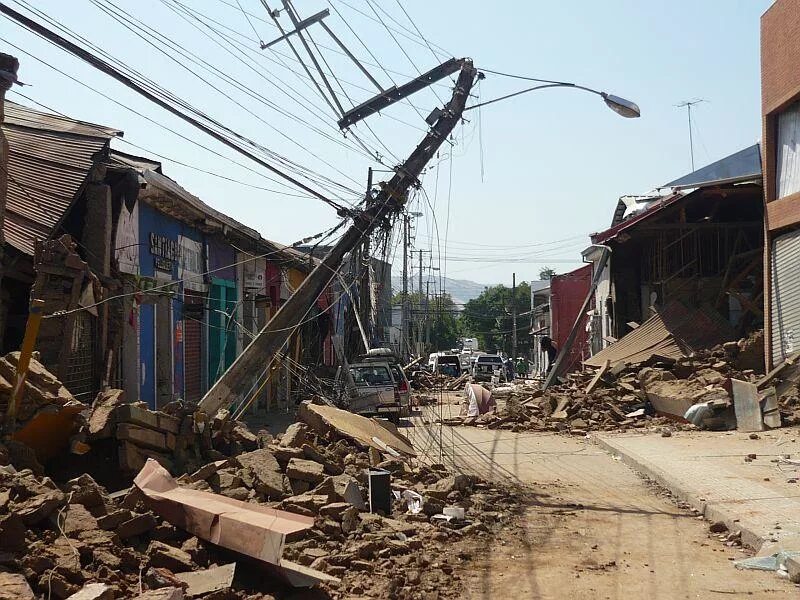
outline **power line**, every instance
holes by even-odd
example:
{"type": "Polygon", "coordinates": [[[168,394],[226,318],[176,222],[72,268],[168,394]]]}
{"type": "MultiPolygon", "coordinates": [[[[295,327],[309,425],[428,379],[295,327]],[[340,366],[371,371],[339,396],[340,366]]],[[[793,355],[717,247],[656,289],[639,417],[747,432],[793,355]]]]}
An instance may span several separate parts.
{"type": "MultiPolygon", "coordinates": [[[[144,75],[137,71],[85,38],[31,5],[24,0],[17,0],[22,4],[61,31],[78,39],[113,63],[118,65],[122,69],[134,73],[147,89],[167,97],[172,101],[180,105],[204,119],[211,121],[213,126],[217,124],[206,115],[144,75]]],[[[287,167],[296,171],[291,163],[278,154],[256,145],[250,140],[244,139],[249,143],[257,147],[260,151],[264,151],[270,158],[284,163],[287,167]]],[[[53,43],[40,33],[35,33],[41,38],[53,43]]],[[[222,133],[226,138],[229,134],[221,126],[222,133]]],[[[338,186],[347,188],[327,178],[322,177],[338,186]]],[[[314,173],[306,168],[306,177],[312,180],[307,173],[314,173]]],[[[321,187],[327,187],[323,183],[321,187]]]]}
{"type": "MultiPolygon", "coordinates": [[[[135,30],[127,23],[123,23],[121,19],[125,18],[111,12],[99,4],[99,0],[91,0],[93,4],[117,21],[132,33],[150,45],[162,54],[189,72],[262,123],[299,148],[353,182],[358,183],[351,177],[337,168],[294,138],[285,133],[242,104],[218,87],[213,83],[190,68],[182,61],[176,59],[172,53],[164,51],[152,41],[135,30]]],[[[190,52],[185,52],[181,47],[171,43],[171,39],[165,38],[173,51],[177,51],[199,66],[232,83],[241,90],[241,85],[225,73],[190,52]]],[[[248,88],[246,93],[257,100],[285,115],[290,116],[310,127],[309,123],[281,109],[261,96],[257,96],[248,88]]],[[[164,37],[158,32],[115,5],[109,0],[104,0],[109,4],[143,27],[147,28],[156,36],[164,37]]]]}
{"type": "MultiPolygon", "coordinates": [[[[286,196],[301,198],[314,198],[307,194],[297,194],[257,185],[239,180],[183,161],[172,157],[161,154],[153,150],[137,144],[123,137],[113,138],[118,141],[129,145],[149,154],[190,169],[200,172],[234,183],[251,188],[274,193],[286,196]]],[[[26,95],[15,89],[10,90],[10,91],[27,100],[55,114],[68,118],[69,116],[26,95]]],[[[277,183],[284,185],[281,181],[277,183]]]]}
{"type": "MultiPolygon", "coordinates": [[[[0,41],[2,41],[23,54],[37,61],[76,83],[108,100],[118,106],[127,110],[132,113],[186,141],[214,155],[270,181],[289,188],[290,186],[286,183],[268,176],[217,151],[190,138],[113,98],[45,61],[5,39],[0,37],[0,41]]],[[[315,198],[317,196],[309,195],[303,197],[315,198]]],[[[21,94],[15,90],[15,93],[21,94]]]]}
{"type": "MultiPolygon", "coordinates": [[[[156,104],[194,126],[274,173],[340,211],[345,211],[344,207],[311,188],[232,141],[217,131],[212,127],[203,123],[175,107],[168,101],[148,90],[114,67],[90,52],[65,39],[36,22],[0,3],[0,12],[13,19],[28,29],[40,35],[53,44],[80,58],[156,104]]],[[[247,139],[242,136],[223,126],[224,129],[242,140],[247,139]]]]}

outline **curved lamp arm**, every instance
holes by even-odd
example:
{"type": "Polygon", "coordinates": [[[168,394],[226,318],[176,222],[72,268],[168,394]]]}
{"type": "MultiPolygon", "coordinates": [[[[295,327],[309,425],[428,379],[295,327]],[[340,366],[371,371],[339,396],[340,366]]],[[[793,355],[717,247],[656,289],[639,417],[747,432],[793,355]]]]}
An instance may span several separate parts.
{"type": "Polygon", "coordinates": [[[547,88],[561,87],[565,87],[583,90],[597,95],[602,97],[607,106],[623,117],[630,118],[636,118],[641,116],[640,110],[637,104],[629,100],[572,83],[559,82],[539,85],[468,107],[464,109],[466,111],[491,104],[529,92],[547,88]]]}

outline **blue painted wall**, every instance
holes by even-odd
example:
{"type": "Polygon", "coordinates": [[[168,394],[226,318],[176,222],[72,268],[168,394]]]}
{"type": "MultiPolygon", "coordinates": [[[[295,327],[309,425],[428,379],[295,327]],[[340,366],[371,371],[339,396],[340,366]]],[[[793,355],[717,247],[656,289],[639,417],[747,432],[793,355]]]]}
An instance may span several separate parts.
{"type": "MultiPolygon", "coordinates": [[[[151,252],[150,233],[172,240],[177,245],[179,236],[184,236],[199,242],[203,242],[203,235],[194,229],[154,209],[145,203],[141,203],[139,210],[140,254],[140,274],[144,277],[154,277],[158,271],[159,277],[170,276],[173,281],[178,280],[178,260],[173,261],[171,273],[155,269],[155,256],[151,252]]],[[[156,404],[155,356],[154,335],[155,307],[151,304],[141,306],[140,321],[140,356],[142,379],[140,383],[140,398],[154,408],[156,404]]],[[[173,394],[184,397],[184,357],[182,341],[178,342],[175,332],[179,322],[183,319],[182,285],[178,285],[178,292],[172,300],[173,316],[172,320],[173,356],[174,369],[173,376],[173,394]]]]}

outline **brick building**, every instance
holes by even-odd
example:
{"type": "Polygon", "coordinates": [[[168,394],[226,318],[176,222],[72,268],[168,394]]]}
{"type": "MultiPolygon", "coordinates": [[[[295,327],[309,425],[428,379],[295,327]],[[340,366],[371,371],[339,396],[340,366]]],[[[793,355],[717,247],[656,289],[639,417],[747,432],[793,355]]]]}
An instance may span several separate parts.
{"type": "Polygon", "coordinates": [[[761,17],[762,106],[765,220],[764,286],[765,292],[765,350],[768,366],[776,365],[800,349],[800,270],[797,265],[800,258],[800,0],[777,0],[761,17]]]}

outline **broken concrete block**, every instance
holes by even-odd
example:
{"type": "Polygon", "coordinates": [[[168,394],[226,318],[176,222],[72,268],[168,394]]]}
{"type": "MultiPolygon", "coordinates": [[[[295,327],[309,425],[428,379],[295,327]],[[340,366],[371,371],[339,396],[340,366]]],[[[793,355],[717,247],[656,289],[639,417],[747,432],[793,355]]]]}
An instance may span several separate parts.
{"type": "Polygon", "coordinates": [[[157,524],[156,520],[151,513],[143,513],[135,516],[127,521],[123,522],[114,532],[122,539],[143,534],[153,529],[157,524]]]}
{"type": "Polygon", "coordinates": [[[113,530],[126,521],[130,520],[133,516],[130,510],[124,509],[120,509],[102,516],[97,519],[97,526],[104,530],[113,530]]]}
{"type": "Polygon", "coordinates": [[[88,508],[100,507],[106,504],[108,500],[107,492],[98,484],[94,480],[90,475],[84,473],[78,477],[67,482],[62,488],[68,495],[68,500],[70,504],[80,504],[88,508]]]}
{"type": "Polygon", "coordinates": [[[426,494],[435,498],[442,500],[446,499],[449,494],[455,491],[462,492],[469,488],[470,480],[468,476],[461,474],[456,475],[443,478],[425,490],[426,494]]]}
{"type": "Polygon", "coordinates": [[[157,451],[167,451],[166,433],[127,423],[121,423],[117,425],[116,435],[117,439],[131,442],[139,446],[153,449],[157,451]]]}
{"type": "Polygon", "coordinates": [[[92,406],[92,410],[88,422],[88,434],[90,439],[104,439],[112,436],[115,420],[114,415],[116,407],[125,402],[125,394],[123,390],[112,389],[98,394],[92,406]]]}
{"type": "Polygon", "coordinates": [[[800,558],[795,556],[791,556],[786,559],[784,564],[788,572],[789,579],[793,583],[800,583],[800,558]]]}
{"type": "Polygon", "coordinates": [[[114,591],[108,584],[102,583],[87,583],[81,590],[67,598],[67,600],[114,600],[114,591]]]}
{"type": "Polygon", "coordinates": [[[154,450],[140,447],[127,441],[123,441],[119,446],[119,456],[120,468],[125,471],[140,471],[146,462],[148,458],[152,458],[166,468],[170,470],[174,468],[173,460],[166,454],[158,452],[154,450]]]}
{"type": "Polygon", "coordinates": [[[308,427],[302,423],[294,423],[289,426],[281,437],[280,446],[285,447],[301,448],[308,438],[308,427]]]}
{"type": "Polygon", "coordinates": [[[270,451],[266,449],[260,449],[242,454],[235,458],[236,463],[251,474],[254,480],[254,488],[259,493],[272,499],[281,499],[285,494],[284,478],[281,472],[278,462],[270,451]]]}
{"type": "Polygon", "coordinates": [[[23,575],[19,574],[4,572],[0,572],[0,600],[36,600],[34,594],[23,575]]]}
{"type": "Polygon", "coordinates": [[[187,585],[185,595],[190,598],[225,590],[231,588],[235,572],[236,563],[230,563],[230,564],[197,571],[176,574],[176,578],[187,585]]]}
{"type": "Polygon", "coordinates": [[[17,552],[25,548],[26,542],[25,537],[26,527],[21,517],[14,513],[0,516],[0,549],[7,551],[17,552]]]}
{"type": "Polygon", "coordinates": [[[149,567],[144,573],[142,580],[147,586],[154,589],[161,588],[168,588],[173,587],[183,589],[186,585],[177,579],[175,575],[169,569],[156,567],[149,567]]]}
{"type": "Polygon", "coordinates": [[[180,426],[181,420],[166,413],[150,411],[144,408],[129,404],[125,404],[118,407],[115,412],[115,417],[118,423],[129,423],[150,429],[155,429],[172,433],[176,435],[180,434],[180,426]]]}
{"type": "Polygon", "coordinates": [[[319,484],[325,477],[324,466],[316,462],[304,459],[293,458],[289,461],[286,472],[287,477],[307,482],[313,484],[319,484]]]}
{"type": "Polygon", "coordinates": [[[56,509],[62,507],[66,500],[65,496],[61,491],[51,490],[36,495],[14,506],[14,512],[28,525],[37,523],[49,517],[56,509]]]}
{"type": "Polygon", "coordinates": [[[50,518],[55,524],[57,520],[58,528],[68,537],[73,537],[80,532],[96,530],[98,527],[97,521],[93,515],[81,504],[70,504],[57,513],[53,513],[50,518]]]}
{"type": "Polygon", "coordinates": [[[338,521],[341,521],[344,514],[352,505],[346,502],[337,502],[335,503],[327,504],[319,508],[319,514],[322,516],[331,518],[338,521]]]}
{"type": "Polygon", "coordinates": [[[202,480],[207,480],[208,478],[219,470],[229,466],[230,462],[228,459],[212,462],[205,465],[190,475],[190,480],[194,482],[202,480]]]}
{"type": "Polygon", "coordinates": [[[184,600],[184,593],[182,588],[176,587],[167,587],[159,589],[151,590],[134,597],[134,600],[184,600]]]}
{"type": "Polygon", "coordinates": [[[195,566],[190,555],[186,552],[182,550],[157,541],[152,541],[149,546],[146,553],[150,560],[150,565],[154,567],[166,568],[175,573],[189,571],[195,568],[195,566]]]}

